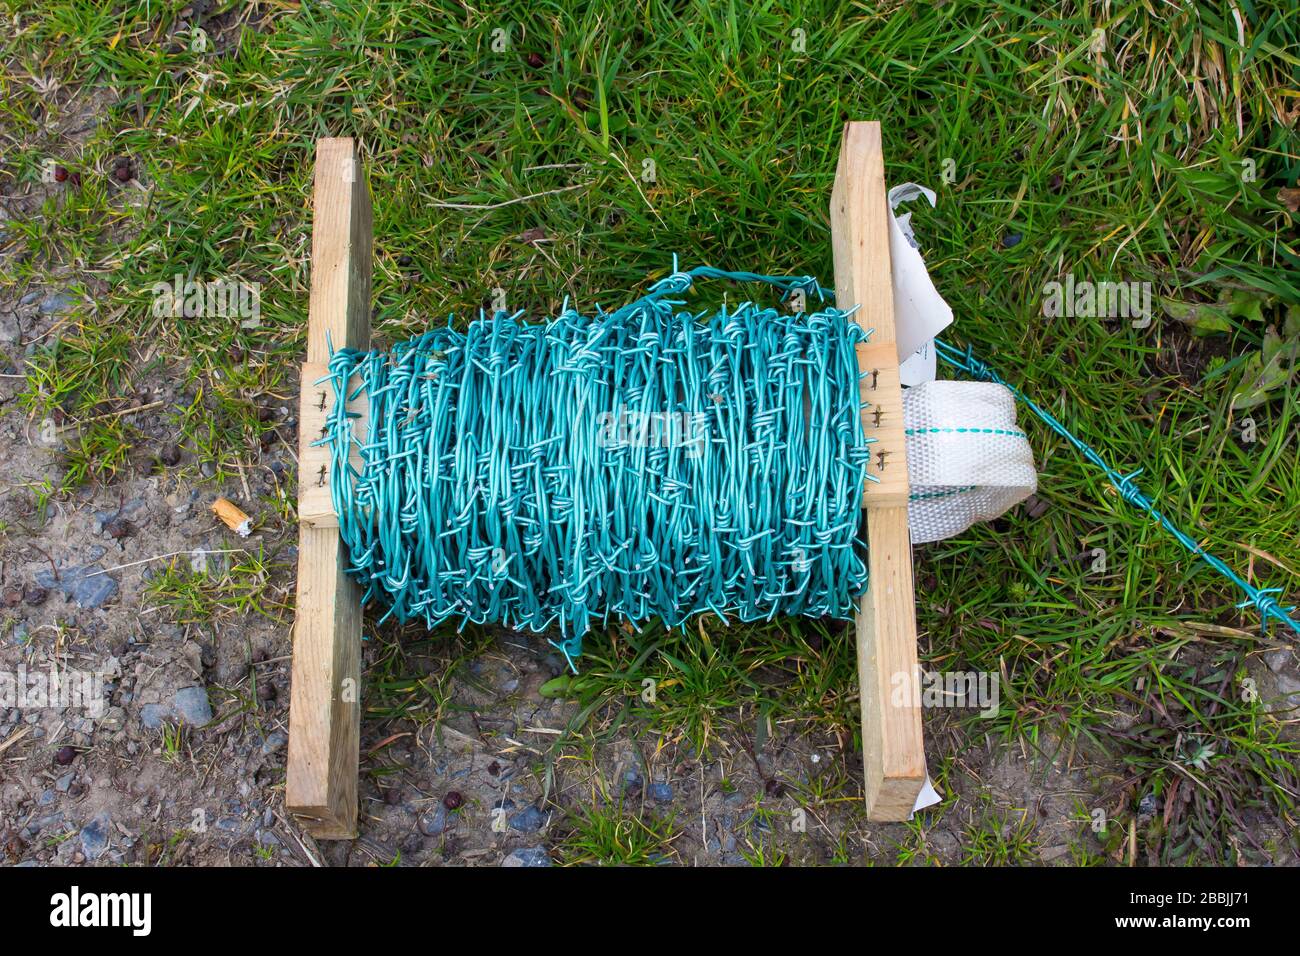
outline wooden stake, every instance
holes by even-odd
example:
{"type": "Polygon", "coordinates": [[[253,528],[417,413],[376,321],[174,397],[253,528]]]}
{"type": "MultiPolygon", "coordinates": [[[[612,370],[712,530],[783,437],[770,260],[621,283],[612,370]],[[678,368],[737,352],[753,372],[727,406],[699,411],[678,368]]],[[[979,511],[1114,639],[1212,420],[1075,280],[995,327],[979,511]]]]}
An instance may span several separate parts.
{"type": "MultiPolygon", "coordinates": [[[[300,520],[297,593],[292,670],[286,798],[287,807],[317,839],[351,839],[357,835],[357,795],[361,703],[360,666],[361,611],[359,587],[344,574],[345,554],[337,531],[329,525],[300,520]]],[[[368,349],[373,242],[371,201],[355,142],[345,137],[318,141],[315,170],[311,282],[307,354],[302,370],[299,427],[300,486],[325,489],[324,501],[328,502],[328,477],[306,473],[317,465],[321,450],[312,447],[324,419],[325,403],[318,402],[316,381],[324,372],[330,347],[368,349]],[[319,421],[305,412],[321,404],[319,421]]],[[[308,507],[322,511],[321,497],[309,496],[308,507]]]]}
{"type": "Polygon", "coordinates": [[[877,441],[871,447],[870,474],[881,480],[864,488],[868,546],[869,589],[860,602],[856,622],[867,815],[873,821],[906,821],[926,778],[919,696],[914,595],[908,515],[909,484],[893,309],[888,210],[880,127],[878,122],[850,122],[845,125],[830,211],[838,308],[859,307],[854,319],[871,333],[869,342],[858,347],[862,400],[870,404],[862,414],[867,435],[877,441]]]}

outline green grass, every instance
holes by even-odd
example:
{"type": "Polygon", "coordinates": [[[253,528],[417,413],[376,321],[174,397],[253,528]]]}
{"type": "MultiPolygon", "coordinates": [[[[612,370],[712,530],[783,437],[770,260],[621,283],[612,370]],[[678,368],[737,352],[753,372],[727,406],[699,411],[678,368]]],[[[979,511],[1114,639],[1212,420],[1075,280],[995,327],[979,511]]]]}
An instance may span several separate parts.
{"type": "Polygon", "coordinates": [[[1032,824],[1023,813],[1012,812],[987,812],[977,820],[972,820],[965,829],[960,865],[981,866],[1033,865],[1039,862],[1032,824]]]}
{"type": "Polygon", "coordinates": [[[650,814],[635,814],[620,806],[604,807],[594,802],[581,808],[567,823],[567,832],[562,836],[558,846],[558,858],[562,865],[657,865],[673,861],[672,842],[677,832],[672,818],[661,819],[650,814]]]}
{"type": "MultiPolygon", "coordinates": [[[[1145,467],[1144,485],[1193,537],[1256,580],[1300,595],[1295,375],[1249,410],[1259,440],[1245,444],[1232,397],[1248,386],[1269,325],[1283,330],[1300,299],[1293,217],[1278,194],[1300,176],[1295,134],[1300,13],[1267,4],[1067,4],[1034,16],[1013,3],[895,5],[688,3],[488,5],[381,1],[220,9],[205,52],[174,30],[183,2],[105,5],[83,0],[11,1],[0,75],[0,189],[33,192],[40,200],[9,223],[0,294],[76,273],[107,283],[25,362],[28,414],[83,420],[122,394],[146,354],[176,362],[196,400],[177,418],[187,446],[223,478],[256,463],[269,423],[259,409],[292,400],[307,300],[312,145],[323,134],[360,137],[376,206],[375,338],[390,343],[452,312],[471,316],[501,288],[510,306],[540,318],[569,297],[611,305],[681,261],[766,272],[832,273],[826,210],[842,121],[881,119],[889,178],[938,188],[938,209],[916,207],[914,224],[933,277],[959,318],[948,339],[969,344],[1124,470],[1145,467]],[[1071,271],[1080,279],[1144,281],[1172,304],[1210,302],[1245,289],[1261,310],[1227,317],[1222,332],[1198,338],[1161,309],[1148,329],[1100,319],[1042,316],[1043,285],[1071,271]],[[151,318],[152,287],[177,275],[261,283],[261,324],[151,318]],[[82,172],[81,188],[39,184],[48,157],[82,172]],[[73,142],[59,135],[93,101],[102,125],[73,142]],[[129,157],[144,187],[115,185],[106,174],[116,156],[129,157]],[[496,29],[508,29],[509,50],[493,51],[496,29]],[[806,54],[793,50],[794,30],[806,31],[806,54]]],[[[1297,750],[1240,690],[1246,656],[1271,646],[1231,589],[1125,504],[1054,433],[1026,418],[1049,511],[1036,520],[1021,512],[917,552],[921,648],[930,668],[1001,673],[1001,712],[965,729],[1052,752],[1074,740],[1096,747],[1136,777],[1134,793],[1167,793],[1177,779],[1196,797],[1142,841],[1158,860],[1230,859],[1244,847],[1233,814],[1283,815],[1294,833],[1297,750]],[[1108,570],[1098,575],[1072,556],[1105,547],[1108,570]],[[1182,743],[1194,737],[1214,753],[1193,767],[1182,743]],[[1127,732],[1112,731],[1117,712],[1137,718],[1127,732]]],[[[851,744],[858,730],[851,633],[805,621],[591,635],[582,675],[555,690],[580,701],[575,733],[604,739],[646,723],[701,749],[762,713],[851,744]],[[644,679],[657,682],[654,706],[641,700],[644,679]]],[[[376,717],[445,715],[446,683],[422,676],[390,636],[372,674],[376,717]]],[[[125,427],[94,424],[68,450],[57,488],[112,479],[132,438],[125,427]]],[[[251,611],[252,599],[220,598],[177,578],[159,592],[196,614],[215,602],[251,611]]],[[[979,835],[966,835],[978,859],[1010,862],[1020,851],[979,835]]]]}
{"type": "Polygon", "coordinates": [[[145,590],[149,603],[169,608],[180,623],[211,622],[230,616],[260,615],[273,620],[281,620],[286,610],[285,596],[273,580],[275,567],[265,554],[244,551],[236,554],[213,552],[180,557],[169,561],[150,578],[145,590]]]}
{"type": "Polygon", "coordinates": [[[162,728],[161,741],[161,755],[166,762],[175,763],[180,761],[185,745],[185,730],[180,724],[165,723],[162,728]]]}

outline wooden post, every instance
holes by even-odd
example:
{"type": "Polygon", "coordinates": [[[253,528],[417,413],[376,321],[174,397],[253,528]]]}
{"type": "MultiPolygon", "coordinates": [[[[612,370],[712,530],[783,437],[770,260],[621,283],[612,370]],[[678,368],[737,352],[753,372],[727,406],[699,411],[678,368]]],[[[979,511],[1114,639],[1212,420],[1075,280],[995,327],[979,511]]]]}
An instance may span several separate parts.
{"type": "Polygon", "coordinates": [[[893,308],[888,209],[880,126],[878,122],[850,122],[845,125],[830,210],[837,304],[842,310],[857,306],[856,321],[871,333],[869,341],[858,347],[862,400],[870,404],[862,413],[867,436],[872,437],[870,473],[879,479],[864,488],[868,546],[869,588],[859,605],[856,623],[867,815],[873,821],[902,821],[908,819],[926,778],[919,696],[914,595],[908,515],[909,486],[893,308]]]}
{"type": "Polygon", "coordinates": [[[286,799],[286,807],[316,839],[351,839],[357,835],[357,796],[361,702],[360,669],[361,608],[359,587],[344,574],[345,555],[329,495],[328,456],[311,444],[320,437],[325,414],[333,399],[327,386],[314,384],[325,373],[330,347],[369,349],[373,242],[371,201],[356,144],[349,138],[328,138],[318,141],[315,170],[311,279],[307,352],[300,383],[299,446],[300,519],[296,615],[294,626],[286,799]],[[303,519],[304,511],[316,517],[303,519]]]}

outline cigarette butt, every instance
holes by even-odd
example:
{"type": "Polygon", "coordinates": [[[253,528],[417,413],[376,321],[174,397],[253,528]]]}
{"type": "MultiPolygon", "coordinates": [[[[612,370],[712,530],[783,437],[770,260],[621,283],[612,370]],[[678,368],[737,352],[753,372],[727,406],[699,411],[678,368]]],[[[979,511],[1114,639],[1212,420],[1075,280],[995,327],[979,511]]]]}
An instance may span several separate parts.
{"type": "Polygon", "coordinates": [[[241,537],[247,537],[251,532],[251,519],[242,509],[224,497],[218,497],[212,505],[212,509],[223,522],[232,530],[241,537]]]}

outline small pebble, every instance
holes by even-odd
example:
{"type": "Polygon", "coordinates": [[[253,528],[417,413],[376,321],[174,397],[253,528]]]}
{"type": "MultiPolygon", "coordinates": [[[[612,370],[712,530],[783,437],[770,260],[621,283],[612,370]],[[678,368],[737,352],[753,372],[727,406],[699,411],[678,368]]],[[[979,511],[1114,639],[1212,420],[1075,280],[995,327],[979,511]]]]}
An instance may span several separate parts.
{"type": "Polygon", "coordinates": [[[80,832],[80,840],[83,851],[87,859],[95,860],[107,849],[110,836],[109,824],[110,820],[108,812],[101,812],[82,828],[80,832]]]}
{"type": "Polygon", "coordinates": [[[77,755],[76,749],[71,746],[65,745],[58,750],[54,756],[54,762],[60,766],[67,766],[71,764],[77,755]]]}
{"type": "Polygon", "coordinates": [[[630,771],[625,775],[624,784],[624,793],[631,798],[637,798],[640,794],[643,787],[643,783],[639,776],[634,771],[630,771]]]}
{"type": "Polygon", "coordinates": [[[446,830],[448,817],[448,811],[443,805],[439,804],[423,813],[418,820],[418,829],[424,836],[438,836],[446,830]]]}
{"type": "Polygon", "coordinates": [[[1281,673],[1291,658],[1291,652],[1285,648],[1279,648],[1279,649],[1267,652],[1262,655],[1265,662],[1269,669],[1275,673],[1281,673]]]}
{"type": "Polygon", "coordinates": [[[193,726],[202,726],[210,722],[213,718],[210,702],[205,688],[198,686],[192,686],[178,689],[174,694],[172,699],[174,710],[186,724],[193,726]]]}
{"type": "Polygon", "coordinates": [[[502,867],[548,867],[552,865],[551,859],[546,849],[539,847],[531,848],[518,848],[505,857],[501,864],[502,867]]]}
{"type": "Polygon", "coordinates": [[[527,833],[538,832],[549,822],[549,814],[544,813],[536,807],[530,805],[510,817],[508,823],[510,829],[527,833]]]}
{"type": "Polygon", "coordinates": [[[181,459],[181,453],[177,444],[169,443],[163,446],[159,453],[159,459],[166,465],[173,466],[179,463],[181,459]]]}
{"type": "Polygon", "coordinates": [[[1019,245],[1023,238],[1022,234],[1018,233],[1008,233],[1002,238],[1001,243],[1004,248],[1009,249],[1019,245]]]}
{"type": "Polygon", "coordinates": [[[168,708],[161,704],[155,703],[148,703],[143,705],[140,711],[141,723],[146,729],[160,729],[168,718],[169,714],[168,708]]]}
{"type": "Polygon", "coordinates": [[[646,790],[648,796],[655,801],[661,803],[670,803],[673,799],[673,789],[667,783],[651,783],[646,790]]]}

